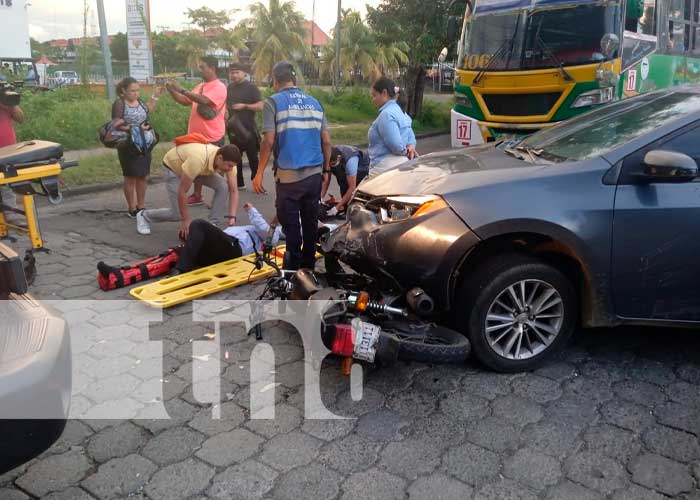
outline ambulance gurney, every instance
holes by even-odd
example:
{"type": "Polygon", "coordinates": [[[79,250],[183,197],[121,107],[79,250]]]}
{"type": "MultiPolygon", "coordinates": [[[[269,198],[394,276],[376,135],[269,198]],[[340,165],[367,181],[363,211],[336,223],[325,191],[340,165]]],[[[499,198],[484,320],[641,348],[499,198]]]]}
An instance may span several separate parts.
{"type": "Polygon", "coordinates": [[[100,288],[105,291],[113,290],[129,286],[147,280],[168,274],[176,265],[179,259],[179,254],[184,245],[181,245],[170,249],[158,255],[129,265],[118,267],[108,265],[103,262],[99,262],[97,267],[98,271],[97,277],[100,288]]]}
{"type": "Polygon", "coordinates": [[[46,196],[51,204],[58,204],[63,200],[59,187],[59,175],[68,168],[77,166],[78,162],[64,161],[63,156],[63,148],[60,144],[38,140],[18,143],[7,147],[0,148],[0,186],[8,186],[21,200],[21,208],[17,209],[9,206],[0,201],[0,238],[8,238],[10,230],[28,235],[34,250],[44,248],[35,204],[34,195],[46,196]],[[15,225],[8,223],[6,215],[9,211],[24,217],[27,225],[15,225]]]}

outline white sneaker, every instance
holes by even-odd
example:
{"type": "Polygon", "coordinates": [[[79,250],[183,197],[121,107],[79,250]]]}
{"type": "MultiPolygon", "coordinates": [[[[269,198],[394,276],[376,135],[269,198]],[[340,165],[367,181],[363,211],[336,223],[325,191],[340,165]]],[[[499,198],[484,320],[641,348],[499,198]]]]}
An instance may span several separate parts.
{"type": "Polygon", "coordinates": [[[142,235],[151,235],[151,230],[150,225],[145,215],[144,210],[141,210],[136,214],[137,232],[142,235]]]}

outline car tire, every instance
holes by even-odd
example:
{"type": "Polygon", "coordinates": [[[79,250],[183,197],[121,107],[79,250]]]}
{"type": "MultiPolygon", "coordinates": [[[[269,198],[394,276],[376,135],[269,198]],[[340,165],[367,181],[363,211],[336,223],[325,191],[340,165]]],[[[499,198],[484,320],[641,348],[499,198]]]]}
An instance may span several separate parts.
{"type": "Polygon", "coordinates": [[[464,363],[469,356],[471,349],[470,342],[463,334],[445,327],[431,323],[400,320],[385,321],[381,326],[383,334],[389,335],[396,340],[398,347],[398,358],[405,361],[413,361],[427,363],[447,364],[454,363],[464,363]]]}
{"type": "Polygon", "coordinates": [[[542,365],[565,346],[577,325],[578,309],[577,295],[570,280],[556,268],[534,257],[517,254],[505,254],[485,262],[475,274],[466,277],[458,296],[456,322],[461,325],[471,342],[474,354],[481,363],[497,372],[512,373],[534,370],[542,365]],[[516,304],[529,304],[530,306],[519,308],[516,304]],[[512,328],[508,323],[512,319],[512,328]]]}

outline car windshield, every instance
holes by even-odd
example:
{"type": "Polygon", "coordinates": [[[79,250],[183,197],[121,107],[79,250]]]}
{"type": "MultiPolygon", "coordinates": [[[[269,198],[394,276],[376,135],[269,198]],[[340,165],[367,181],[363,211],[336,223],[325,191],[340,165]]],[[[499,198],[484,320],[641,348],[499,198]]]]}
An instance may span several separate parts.
{"type": "Polygon", "coordinates": [[[535,69],[552,67],[581,65],[604,61],[605,57],[601,52],[601,40],[607,34],[618,34],[620,30],[621,12],[618,1],[589,5],[570,5],[553,9],[542,9],[529,12],[525,10],[502,12],[474,17],[465,33],[464,54],[460,61],[461,69],[480,70],[489,65],[488,69],[493,71],[535,69]],[[502,50],[505,43],[509,50],[502,50]]]}
{"type": "Polygon", "coordinates": [[[680,91],[674,93],[657,95],[651,94],[623,101],[588,113],[548,129],[536,133],[520,142],[519,147],[535,152],[543,158],[555,161],[579,161],[603,155],[632,140],[650,132],[672,121],[680,119],[687,115],[700,110],[700,94],[680,91]]]}

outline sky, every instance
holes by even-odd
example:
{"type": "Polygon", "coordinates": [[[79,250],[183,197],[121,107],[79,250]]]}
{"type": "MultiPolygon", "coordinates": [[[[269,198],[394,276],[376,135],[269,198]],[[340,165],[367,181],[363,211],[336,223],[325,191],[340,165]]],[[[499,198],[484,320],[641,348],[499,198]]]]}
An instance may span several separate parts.
{"type": "MultiPolygon", "coordinates": [[[[69,38],[82,36],[83,28],[83,0],[31,0],[28,10],[31,36],[40,41],[59,38],[69,38]]],[[[236,9],[240,11],[233,15],[234,19],[241,19],[248,16],[247,7],[256,2],[253,0],[151,0],[151,29],[158,31],[162,28],[177,30],[185,28],[187,19],[184,13],[188,8],[197,8],[205,5],[215,10],[227,10],[236,9]]],[[[125,0],[104,0],[108,29],[110,34],[126,30],[126,15],[125,0]]],[[[327,34],[334,27],[337,13],[337,3],[333,0],[316,0],[315,21],[327,34]]],[[[342,7],[360,10],[365,15],[365,4],[376,6],[381,0],[342,0],[342,7]]],[[[89,35],[94,26],[94,35],[99,34],[95,0],[89,0],[88,30],[89,35]]],[[[296,0],[297,9],[301,11],[307,19],[312,19],[314,0],[296,0]]]]}

